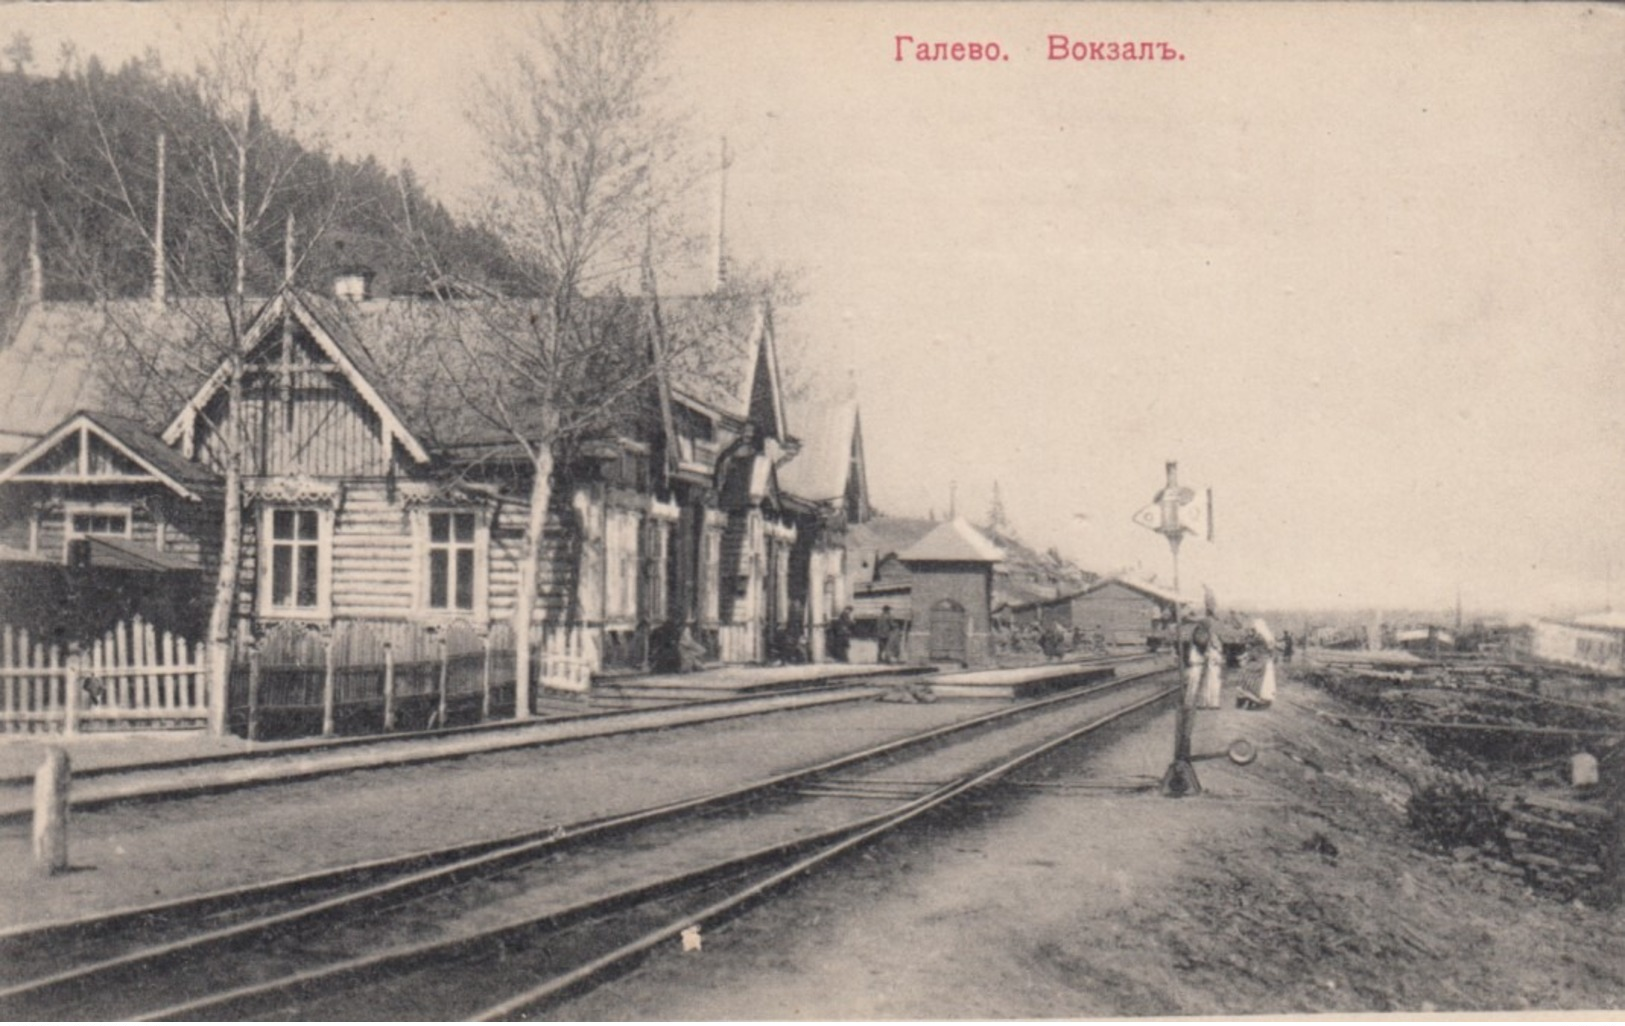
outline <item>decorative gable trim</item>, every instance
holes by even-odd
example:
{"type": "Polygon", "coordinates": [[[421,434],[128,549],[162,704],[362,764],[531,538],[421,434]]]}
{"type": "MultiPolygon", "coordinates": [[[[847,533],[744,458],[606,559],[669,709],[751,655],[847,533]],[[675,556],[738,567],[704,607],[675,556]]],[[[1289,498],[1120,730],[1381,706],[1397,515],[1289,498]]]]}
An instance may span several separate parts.
{"type": "Polygon", "coordinates": [[[337,510],[344,506],[345,490],[342,482],[316,479],[304,476],[289,476],[245,483],[245,494],[251,498],[270,505],[310,507],[337,510]]]}
{"type": "Polygon", "coordinates": [[[199,502],[202,498],[192,489],[144,458],[111,431],[99,424],[88,414],[81,412],[71,417],[20,454],[0,472],[0,483],[23,482],[90,484],[127,484],[160,483],[189,501],[199,502]],[[89,453],[92,437],[99,438],[120,456],[141,469],[141,474],[96,474],[91,472],[89,453]],[[75,434],[78,439],[78,464],[71,473],[29,473],[29,468],[75,434]]]}
{"type": "Polygon", "coordinates": [[[427,482],[402,482],[397,486],[402,507],[408,510],[432,509],[486,509],[496,504],[495,497],[478,493],[456,485],[427,482]]]}
{"type": "Polygon", "coordinates": [[[750,415],[756,390],[758,370],[765,367],[773,423],[763,426],[769,436],[789,440],[790,430],[786,418],[786,409],[770,307],[764,303],[758,307],[752,331],[753,344],[750,351],[751,369],[745,378],[745,389],[742,408],[750,415]]]}
{"type": "MultiPolygon", "coordinates": [[[[425,447],[407,428],[392,406],[362,373],[342,347],[302,301],[292,293],[282,292],[268,303],[243,334],[243,355],[250,353],[263,337],[285,316],[294,317],[310,334],[320,348],[379,419],[386,439],[396,441],[420,465],[431,461],[425,447]]],[[[190,446],[199,412],[228,383],[229,365],[223,361],[166,428],[162,437],[170,445],[185,443],[190,446]]]]}

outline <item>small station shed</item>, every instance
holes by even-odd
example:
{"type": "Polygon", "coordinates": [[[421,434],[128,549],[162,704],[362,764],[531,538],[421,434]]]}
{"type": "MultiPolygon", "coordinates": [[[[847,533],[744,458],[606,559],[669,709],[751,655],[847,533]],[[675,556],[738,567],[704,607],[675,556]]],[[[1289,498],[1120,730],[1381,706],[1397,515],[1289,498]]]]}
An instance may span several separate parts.
{"type": "Polygon", "coordinates": [[[968,667],[991,665],[994,655],[991,621],[993,566],[1004,559],[1003,551],[960,517],[943,523],[897,556],[912,573],[911,606],[911,629],[906,640],[905,657],[910,661],[955,662],[968,667]]]}
{"type": "Polygon", "coordinates": [[[1144,649],[1154,639],[1172,627],[1177,596],[1150,585],[1122,578],[1111,578],[1099,582],[1082,592],[1052,604],[1042,612],[1044,622],[1054,621],[1090,637],[1098,637],[1108,647],[1144,649]]]}

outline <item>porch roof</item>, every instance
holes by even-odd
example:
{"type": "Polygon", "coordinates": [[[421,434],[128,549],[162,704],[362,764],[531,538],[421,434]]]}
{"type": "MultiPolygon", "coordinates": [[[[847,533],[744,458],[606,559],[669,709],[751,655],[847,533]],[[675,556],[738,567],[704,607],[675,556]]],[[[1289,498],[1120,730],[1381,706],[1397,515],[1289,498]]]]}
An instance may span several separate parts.
{"type": "Polygon", "coordinates": [[[90,565],[94,567],[152,572],[195,571],[202,569],[195,557],[159,550],[152,546],[124,539],[101,536],[92,536],[85,539],[89,544],[90,565]]]}

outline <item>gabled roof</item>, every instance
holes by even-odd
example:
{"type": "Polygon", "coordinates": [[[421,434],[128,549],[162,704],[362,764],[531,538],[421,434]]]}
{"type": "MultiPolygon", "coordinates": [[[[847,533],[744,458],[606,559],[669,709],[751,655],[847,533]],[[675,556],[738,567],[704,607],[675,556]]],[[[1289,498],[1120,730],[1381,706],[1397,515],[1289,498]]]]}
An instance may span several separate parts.
{"type": "MultiPolygon", "coordinates": [[[[854,469],[852,463],[855,444],[859,444],[860,428],[856,401],[831,404],[806,403],[794,406],[800,446],[798,453],[779,469],[779,483],[784,490],[795,497],[816,502],[837,501],[844,498],[854,469]]],[[[866,481],[859,484],[866,492],[866,481]]]]}
{"type": "Polygon", "coordinates": [[[25,450],[0,471],[0,483],[30,479],[47,480],[71,479],[83,483],[95,483],[99,478],[110,476],[51,473],[29,474],[30,468],[77,434],[76,445],[82,448],[90,445],[90,438],[99,439],[150,478],[192,501],[200,500],[199,492],[218,484],[219,478],[208,468],[187,460],[160,441],[136,420],[102,412],[81,411],[72,415],[25,450]]]}
{"type": "MultiPolygon", "coordinates": [[[[544,411],[513,366],[513,347],[534,336],[546,320],[543,300],[516,298],[338,300],[297,291],[256,300],[245,337],[251,347],[276,328],[284,310],[290,311],[414,459],[426,460],[430,451],[513,445],[507,425],[535,425],[544,411]],[[502,392],[500,416],[488,397],[502,392]]],[[[0,349],[0,380],[16,385],[0,392],[0,454],[22,450],[79,410],[111,410],[132,416],[173,444],[183,436],[185,421],[227,382],[217,340],[229,337],[226,306],[220,299],[181,299],[160,307],[141,299],[94,303],[36,303],[26,312],[11,344],[0,349]],[[105,373],[112,355],[120,356],[129,372],[105,373]],[[138,385],[145,393],[121,394],[122,385],[138,385]],[[145,343],[137,354],[127,340],[145,343]]],[[[750,420],[753,403],[767,399],[766,434],[783,440],[789,438],[770,315],[763,303],[740,296],[660,299],[671,362],[665,376],[676,399],[711,416],[750,420]]],[[[642,298],[603,295],[586,301],[599,329],[648,345],[650,305],[642,298]]]]}
{"type": "Polygon", "coordinates": [[[80,410],[117,410],[137,417],[147,429],[160,427],[178,404],[178,398],[197,386],[212,368],[190,362],[184,346],[152,346],[152,339],[186,340],[218,329],[226,317],[220,301],[182,300],[159,308],[147,300],[120,300],[102,303],[54,302],[32,304],[24,313],[9,344],[0,350],[0,452],[18,452],[80,410]]]}
{"type": "MultiPolygon", "coordinates": [[[[1119,585],[1158,601],[1170,605],[1182,600],[1172,592],[1147,583],[1121,577],[1109,577],[1096,582],[1071,597],[1082,597],[1099,591],[1113,585],[1119,585]]],[[[1189,602],[1183,603],[1188,606],[1189,602]]]]}
{"type": "Polygon", "coordinates": [[[770,311],[764,302],[739,296],[662,297],[659,301],[670,361],[668,380],[674,396],[685,403],[744,421],[750,418],[753,399],[759,392],[769,397],[772,423],[763,425],[770,437],[787,438],[789,431],[770,311]]]}
{"type": "Polygon", "coordinates": [[[877,516],[860,524],[850,525],[846,533],[847,548],[851,551],[871,551],[876,553],[878,560],[907,548],[917,542],[939,526],[941,522],[923,518],[877,516]]]}
{"type": "Polygon", "coordinates": [[[904,562],[978,562],[997,563],[1005,558],[1004,552],[963,519],[957,517],[940,525],[912,546],[898,554],[904,562]]]}
{"type": "MultiPolygon", "coordinates": [[[[309,332],[318,346],[379,418],[385,429],[419,463],[429,462],[429,454],[415,434],[408,429],[395,404],[383,393],[385,375],[354,336],[347,338],[342,321],[329,313],[325,320],[314,311],[322,306],[332,309],[339,304],[325,304],[292,290],[284,290],[266,304],[243,333],[244,350],[252,350],[267,333],[277,328],[285,315],[295,317],[309,332]]],[[[170,444],[178,443],[195,415],[226,385],[228,364],[223,359],[218,368],[198,389],[165,429],[163,439],[170,444]]]]}

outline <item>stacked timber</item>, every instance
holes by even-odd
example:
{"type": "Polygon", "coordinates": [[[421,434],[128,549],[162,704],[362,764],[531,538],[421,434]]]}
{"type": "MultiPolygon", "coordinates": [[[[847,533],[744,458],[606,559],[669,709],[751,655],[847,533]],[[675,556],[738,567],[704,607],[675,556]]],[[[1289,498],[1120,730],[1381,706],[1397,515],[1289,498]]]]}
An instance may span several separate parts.
{"type": "Polygon", "coordinates": [[[1605,804],[1536,795],[1518,795],[1504,801],[1498,806],[1506,818],[1503,832],[1511,861],[1523,869],[1525,879],[1538,889],[1566,899],[1606,901],[1613,889],[1611,878],[1618,854],[1613,850],[1617,829],[1613,813],[1605,804]]]}

